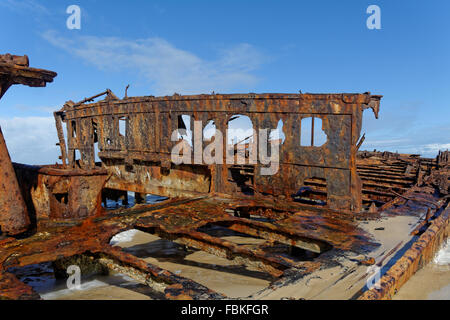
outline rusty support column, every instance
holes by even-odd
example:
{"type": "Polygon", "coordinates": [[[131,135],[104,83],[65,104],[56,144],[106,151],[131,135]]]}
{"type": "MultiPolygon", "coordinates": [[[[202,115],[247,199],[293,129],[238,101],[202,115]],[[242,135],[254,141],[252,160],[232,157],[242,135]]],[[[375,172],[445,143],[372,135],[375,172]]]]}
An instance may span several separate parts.
{"type": "Polygon", "coordinates": [[[67,158],[68,160],[67,152],[64,135],[62,124],[62,120],[61,113],[59,112],[54,112],[54,115],[57,132],[58,137],[59,141],[57,145],[59,145],[61,151],[61,155],[60,158],[64,167],[67,165],[67,158]]]}
{"type": "MultiPolygon", "coordinates": [[[[28,212],[25,202],[21,193],[15,172],[12,165],[10,156],[0,127],[0,224],[1,232],[11,235],[16,235],[26,231],[30,223],[28,212]]],[[[4,95],[8,88],[15,84],[20,84],[35,87],[41,87],[45,86],[47,82],[52,82],[57,73],[40,69],[29,68],[29,60],[27,56],[19,56],[8,54],[0,55],[0,98],[4,95]]]]}
{"type": "Polygon", "coordinates": [[[1,231],[10,235],[14,235],[25,232],[30,223],[26,206],[21,193],[6,144],[0,127],[0,210],[0,225],[1,231]]]}
{"type": "Polygon", "coordinates": [[[142,193],[135,192],[135,202],[136,204],[140,204],[145,203],[146,198],[146,194],[142,193]]]}

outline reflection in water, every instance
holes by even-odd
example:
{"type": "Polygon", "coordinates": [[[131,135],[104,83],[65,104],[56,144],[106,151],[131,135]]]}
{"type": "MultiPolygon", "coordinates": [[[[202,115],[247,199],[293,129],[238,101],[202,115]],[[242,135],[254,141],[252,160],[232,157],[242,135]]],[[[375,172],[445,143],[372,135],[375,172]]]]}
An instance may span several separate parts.
{"type": "MultiPolygon", "coordinates": [[[[102,202],[102,206],[106,208],[108,210],[113,210],[121,208],[130,208],[134,206],[135,204],[135,196],[133,192],[127,192],[127,200],[125,203],[122,198],[122,200],[117,200],[117,201],[110,199],[106,199],[106,207],[102,202]]],[[[158,196],[156,195],[152,195],[148,194],[145,199],[145,203],[148,204],[155,204],[168,199],[167,197],[158,196]]]]}

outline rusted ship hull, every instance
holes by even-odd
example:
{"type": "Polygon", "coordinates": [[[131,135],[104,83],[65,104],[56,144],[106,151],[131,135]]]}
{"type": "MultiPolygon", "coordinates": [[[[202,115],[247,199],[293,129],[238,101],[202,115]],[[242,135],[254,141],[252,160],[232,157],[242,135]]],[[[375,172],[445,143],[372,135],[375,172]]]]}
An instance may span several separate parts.
{"type": "MultiPolygon", "coordinates": [[[[109,244],[113,236],[126,230],[137,229],[170,241],[226,259],[232,264],[255,269],[272,277],[270,286],[244,298],[263,299],[282,295],[288,298],[320,299],[329,297],[372,299],[390,298],[412,274],[430,259],[448,235],[450,210],[448,192],[449,166],[448,151],[440,153],[436,159],[425,159],[418,156],[375,152],[357,152],[363,140],[360,136],[363,110],[371,107],[377,117],[381,96],[362,94],[256,94],[118,98],[110,90],[77,103],[69,101],[55,114],[62,164],[49,166],[30,166],[11,163],[5,147],[0,150],[6,164],[2,176],[0,227],[3,233],[0,242],[0,297],[12,299],[40,298],[32,288],[15,277],[14,269],[45,262],[55,262],[55,266],[80,257],[109,271],[124,274],[148,286],[166,299],[227,299],[225,294],[196,281],[175,274],[109,244]],[[172,133],[199,126],[201,136],[207,123],[213,121],[217,130],[224,133],[237,115],[249,117],[255,131],[277,128],[281,122],[286,138],[281,143],[276,173],[269,175],[260,174],[267,164],[251,162],[251,150],[262,146],[249,143],[231,149],[231,161],[226,161],[229,154],[227,136],[222,136],[223,151],[218,163],[207,163],[201,156],[206,143],[193,131],[189,163],[175,164],[170,153],[181,139],[172,139],[172,133]],[[209,232],[212,226],[264,241],[255,247],[240,245],[209,232]],[[127,197],[127,192],[134,192],[136,206],[108,211],[102,204],[108,199],[127,197]],[[305,146],[300,142],[303,119],[312,119],[311,143],[305,146]],[[385,227],[395,221],[407,221],[412,229],[397,234],[385,227]],[[381,278],[380,287],[368,288],[368,268],[375,268],[381,278]],[[165,196],[168,200],[155,204],[142,204],[146,194],[165,196]],[[324,131],[326,142],[319,146],[314,143],[315,130],[324,131]],[[106,99],[93,103],[87,103],[104,94],[106,99]],[[182,120],[184,115],[191,119],[187,126],[182,120]],[[235,161],[243,151],[243,162],[235,161]],[[323,126],[314,126],[314,119],[323,126]],[[126,125],[121,133],[120,122],[126,125]]],[[[8,61],[8,69],[19,69],[23,67],[8,61]]]]}

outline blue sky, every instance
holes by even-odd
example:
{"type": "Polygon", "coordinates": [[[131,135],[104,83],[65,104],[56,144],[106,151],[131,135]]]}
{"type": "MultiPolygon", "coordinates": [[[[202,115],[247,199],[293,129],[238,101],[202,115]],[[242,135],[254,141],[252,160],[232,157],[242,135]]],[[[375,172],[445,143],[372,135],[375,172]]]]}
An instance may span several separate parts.
{"type": "Polygon", "coordinates": [[[224,93],[251,92],[370,92],[383,95],[380,117],[377,121],[369,110],[365,112],[363,131],[367,136],[362,148],[417,153],[432,157],[441,149],[450,148],[450,110],[447,96],[450,91],[450,2],[445,0],[425,1],[412,0],[380,1],[347,0],[343,1],[145,1],[126,1],[0,0],[0,53],[28,54],[31,66],[57,71],[58,77],[46,88],[12,87],[0,102],[0,121],[13,161],[29,163],[51,163],[56,161],[59,152],[55,145],[57,139],[51,113],[68,100],[78,101],[109,88],[122,98],[126,85],[131,84],[127,95],[138,96],[143,95],[188,94],[217,92],[224,93]],[[366,27],[367,7],[373,3],[381,8],[381,30],[370,30],[366,27]],[[81,6],[81,30],[68,30],[66,8],[73,4],[81,6]]]}

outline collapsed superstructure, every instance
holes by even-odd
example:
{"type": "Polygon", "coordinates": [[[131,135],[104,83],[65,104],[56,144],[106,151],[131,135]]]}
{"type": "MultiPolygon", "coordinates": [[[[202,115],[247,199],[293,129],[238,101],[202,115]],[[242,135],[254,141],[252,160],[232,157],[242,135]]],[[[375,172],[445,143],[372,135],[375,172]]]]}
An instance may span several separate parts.
{"type": "MultiPolygon", "coordinates": [[[[374,298],[390,297],[405,280],[420,267],[415,261],[428,261],[448,233],[448,192],[449,166],[448,151],[440,153],[436,159],[425,159],[418,156],[375,152],[357,152],[365,138],[360,136],[363,111],[370,107],[378,118],[381,96],[369,94],[213,94],[209,95],[117,98],[109,89],[102,93],[77,103],[70,101],[54,113],[61,155],[61,165],[30,166],[11,163],[4,142],[0,141],[2,165],[0,227],[6,238],[0,242],[0,296],[11,298],[38,297],[34,290],[17,279],[10,270],[32,264],[84,257],[110,270],[128,275],[170,298],[218,299],[226,297],[203,284],[162,269],[109,244],[111,237],[124,230],[137,229],[197,250],[201,250],[226,259],[235,264],[255,268],[270,275],[274,280],[270,288],[257,294],[253,298],[270,297],[270,291],[284,289],[285,283],[297,283],[300,289],[292,297],[310,297],[301,282],[338,266],[342,266],[342,279],[352,276],[352,289],[342,293],[343,298],[359,297],[374,298]],[[255,134],[262,129],[278,129],[286,137],[278,141],[277,171],[273,174],[261,174],[261,169],[271,164],[253,161],[251,154],[266,146],[255,139],[230,144],[227,134],[230,124],[240,116],[249,119],[255,134]],[[383,248],[383,241],[364,228],[360,221],[390,219],[410,215],[417,225],[411,233],[400,235],[401,243],[394,248],[383,248]],[[393,275],[395,264],[384,274],[389,277],[378,291],[365,289],[365,269],[369,264],[383,266],[389,256],[400,250],[416,255],[412,263],[401,267],[402,272],[393,275]],[[228,241],[209,232],[213,226],[266,241],[262,246],[251,248],[228,241]],[[209,164],[199,156],[210,143],[203,138],[207,124],[213,124],[216,132],[211,141],[221,140],[218,161],[209,164]],[[172,157],[172,151],[191,129],[191,142],[187,144],[189,162],[175,164],[172,157]],[[136,206],[106,211],[106,199],[127,199],[128,192],[134,192],[136,206]],[[168,198],[158,204],[145,204],[147,193],[168,198]],[[314,138],[321,132],[324,138],[320,143],[314,138]],[[91,102],[104,95],[101,101],[91,102]],[[20,234],[20,239],[9,237],[20,234]]],[[[12,84],[43,85],[53,79],[54,73],[28,68],[28,59],[6,56],[0,62],[0,82],[4,91],[12,84]]],[[[334,280],[330,278],[323,284],[332,291],[334,280]]]]}

